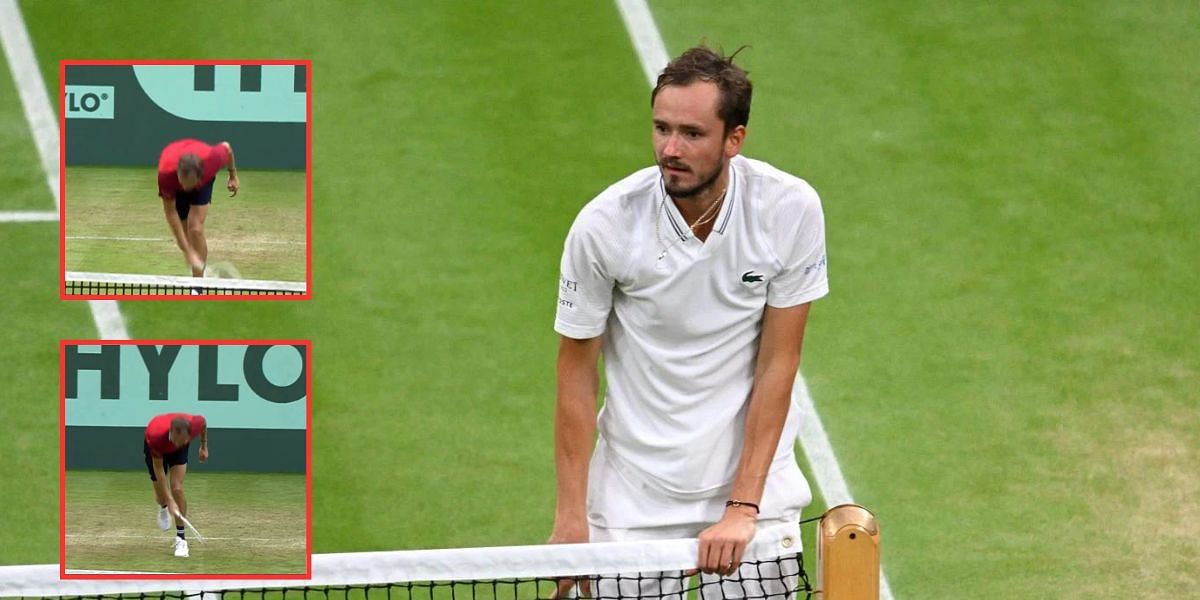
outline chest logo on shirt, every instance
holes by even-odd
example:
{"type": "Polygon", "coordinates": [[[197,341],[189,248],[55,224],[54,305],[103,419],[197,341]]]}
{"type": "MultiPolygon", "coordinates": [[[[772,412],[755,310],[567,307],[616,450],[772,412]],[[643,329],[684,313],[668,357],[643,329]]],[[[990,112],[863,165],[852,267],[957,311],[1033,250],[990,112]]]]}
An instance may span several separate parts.
{"type": "Polygon", "coordinates": [[[742,274],[742,283],[751,283],[762,282],[764,276],[760,274],[756,274],[753,270],[746,272],[742,274]]]}

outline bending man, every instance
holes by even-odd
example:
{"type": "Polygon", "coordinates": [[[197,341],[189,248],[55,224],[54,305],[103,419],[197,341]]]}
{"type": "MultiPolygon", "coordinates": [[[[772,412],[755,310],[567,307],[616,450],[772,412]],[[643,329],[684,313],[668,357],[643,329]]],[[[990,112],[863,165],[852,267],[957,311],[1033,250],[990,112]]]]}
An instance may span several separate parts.
{"type": "Polygon", "coordinates": [[[217,174],[223,166],[227,166],[228,173],[227,190],[235,197],[239,188],[233,151],[228,142],[220,142],[213,147],[193,139],[182,139],[167,145],[161,153],[158,169],[159,195],[163,202],[163,210],[170,229],[194,276],[203,277],[208,252],[204,226],[212,195],[213,185],[217,174]]]}
{"type": "Polygon", "coordinates": [[[200,443],[198,456],[201,463],[205,463],[208,457],[206,420],[203,416],[180,413],[170,413],[157,416],[150,420],[145,430],[144,441],[145,460],[159,508],[158,513],[158,525],[161,530],[168,530],[171,516],[175,516],[176,536],[173,540],[175,557],[188,557],[189,553],[185,535],[184,523],[178,516],[187,516],[188,507],[183,485],[187,469],[189,447],[192,439],[199,437],[200,443]]]}

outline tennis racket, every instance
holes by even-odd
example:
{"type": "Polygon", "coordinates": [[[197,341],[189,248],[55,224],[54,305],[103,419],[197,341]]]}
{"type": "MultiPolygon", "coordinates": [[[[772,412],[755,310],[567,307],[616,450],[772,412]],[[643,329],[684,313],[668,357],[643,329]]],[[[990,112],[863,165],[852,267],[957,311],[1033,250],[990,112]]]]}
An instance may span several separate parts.
{"type": "Polygon", "coordinates": [[[178,513],[175,514],[193,534],[197,540],[203,543],[205,540],[202,535],[187,518],[178,513]]]}

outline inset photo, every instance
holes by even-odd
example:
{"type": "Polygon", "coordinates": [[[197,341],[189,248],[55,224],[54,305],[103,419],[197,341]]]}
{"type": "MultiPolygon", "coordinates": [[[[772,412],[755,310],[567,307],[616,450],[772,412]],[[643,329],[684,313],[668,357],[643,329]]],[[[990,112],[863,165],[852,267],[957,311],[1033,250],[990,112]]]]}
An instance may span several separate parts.
{"type": "Polygon", "coordinates": [[[195,578],[226,577],[305,578],[311,573],[311,372],[308,361],[312,349],[309,341],[62,341],[62,375],[60,489],[60,575],[64,578],[195,578]]]}
{"type": "Polygon", "coordinates": [[[308,299],[311,292],[311,61],[272,60],[268,61],[61,61],[60,66],[61,137],[60,150],[60,294],[63,299],[308,299]]]}

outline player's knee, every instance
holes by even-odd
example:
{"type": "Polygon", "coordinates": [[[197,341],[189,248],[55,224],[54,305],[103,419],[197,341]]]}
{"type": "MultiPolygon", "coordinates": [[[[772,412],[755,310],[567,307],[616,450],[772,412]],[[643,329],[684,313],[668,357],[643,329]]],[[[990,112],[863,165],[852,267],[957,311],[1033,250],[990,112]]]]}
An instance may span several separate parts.
{"type": "Polygon", "coordinates": [[[189,219],[186,225],[188,231],[190,235],[201,235],[203,232],[203,222],[199,219],[189,219]]]}
{"type": "Polygon", "coordinates": [[[174,496],[179,497],[183,495],[183,486],[182,482],[171,482],[171,491],[174,496]]]}

